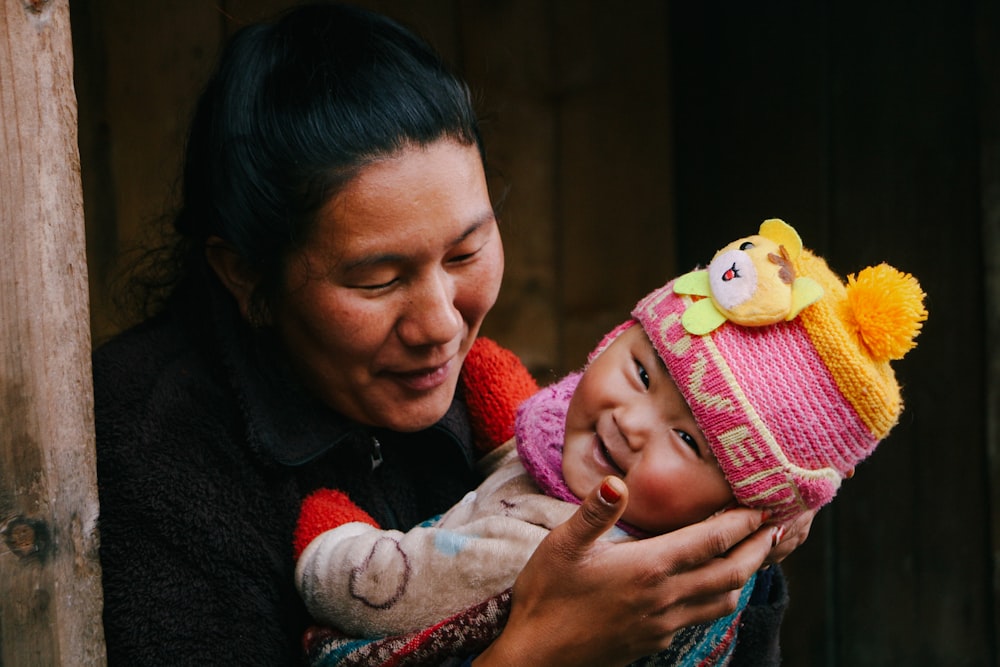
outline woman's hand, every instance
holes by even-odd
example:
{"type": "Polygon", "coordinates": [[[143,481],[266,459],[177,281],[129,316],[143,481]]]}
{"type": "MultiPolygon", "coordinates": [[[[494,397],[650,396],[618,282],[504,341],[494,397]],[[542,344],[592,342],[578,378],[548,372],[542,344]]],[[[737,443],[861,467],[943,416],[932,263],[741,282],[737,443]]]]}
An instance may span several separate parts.
{"type": "Polygon", "coordinates": [[[791,553],[805,542],[808,536],[814,519],[818,510],[810,510],[800,515],[789,523],[783,526],[783,530],[779,540],[765,560],[765,565],[770,565],[780,563],[791,553]]]}
{"type": "Polygon", "coordinates": [[[761,512],[747,509],[730,510],[698,524],[652,538],[622,544],[597,539],[619,519],[628,501],[628,490],[621,480],[610,476],[582,502],[580,509],[542,542],[514,584],[510,617],[502,634],[475,662],[476,666],[545,664],[550,665],[601,665],[624,664],[667,648],[677,629],[716,619],[735,611],[742,587],[770,554],[780,526],[761,527],[761,512]]]}

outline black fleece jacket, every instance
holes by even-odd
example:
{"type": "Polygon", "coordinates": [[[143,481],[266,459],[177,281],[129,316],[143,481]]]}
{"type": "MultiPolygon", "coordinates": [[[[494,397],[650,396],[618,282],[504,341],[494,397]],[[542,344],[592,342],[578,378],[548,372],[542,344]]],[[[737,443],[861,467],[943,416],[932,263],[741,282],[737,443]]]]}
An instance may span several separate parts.
{"type": "Polygon", "coordinates": [[[404,434],[377,432],[349,422],[315,402],[274,361],[265,334],[246,332],[218,293],[191,312],[173,308],[102,346],[94,355],[94,372],[105,631],[110,665],[290,665],[302,663],[301,638],[308,619],[293,584],[292,534],[302,497],[319,486],[343,489],[383,526],[404,529],[445,510],[479,481],[471,469],[472,447],[466,411],[458,399],[440,423],[422,433],[404,434]],[[381,443],[381,465],[372,470],[373,436],[381,443]]]}

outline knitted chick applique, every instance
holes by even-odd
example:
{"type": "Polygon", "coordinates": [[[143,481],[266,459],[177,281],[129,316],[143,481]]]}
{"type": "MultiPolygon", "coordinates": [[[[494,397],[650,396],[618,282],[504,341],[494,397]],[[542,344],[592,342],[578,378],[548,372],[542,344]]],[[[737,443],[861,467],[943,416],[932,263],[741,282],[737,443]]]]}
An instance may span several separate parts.
{"type": "Polygon", "coordinates": [[[761,326],[795,318],[802,310],[822,297],[823,290],[819,283],[809,277],[797,277],[794,264],[802,251],[802,241],[795,229],[780,219],[769,219],[762,223],[757,235],[741,238],[718,251],[706,269],[691,272],[679,277],[673,287],[675,293],[707,297],[689,304],[682,317],[682,324],[689,333],[696,335],[708,334],[727,321],[746,326],[761,326]]]}

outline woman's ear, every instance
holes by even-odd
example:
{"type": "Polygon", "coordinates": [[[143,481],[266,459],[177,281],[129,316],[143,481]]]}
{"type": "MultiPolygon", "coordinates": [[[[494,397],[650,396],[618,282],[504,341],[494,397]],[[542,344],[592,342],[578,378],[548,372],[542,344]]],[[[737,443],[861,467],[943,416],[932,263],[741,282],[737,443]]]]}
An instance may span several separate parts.
{"type": "Polygon", "coordinates": [[[253,295],[260,277],[252,270],[244,259],[235,249],[222,239],[216,236],[207,238],[205,251],[207,261],[221,282],[232,295],[237,302],[241,315],[248,323],[252,323],[251,306],[253,295]]]}

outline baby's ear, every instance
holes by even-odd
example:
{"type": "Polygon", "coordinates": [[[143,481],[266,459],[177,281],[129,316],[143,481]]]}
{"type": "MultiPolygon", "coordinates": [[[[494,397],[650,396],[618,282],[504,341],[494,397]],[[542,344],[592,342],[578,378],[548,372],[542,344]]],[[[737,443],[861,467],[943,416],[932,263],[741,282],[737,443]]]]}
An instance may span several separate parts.
{"type": "Polygon", "coordinates": [[[222,284],[227,289],[237,302],[241,315],[247,322],[251,321],[250,310],[252,298],[259,281],[259,275],[253,271],[245,260],[234,248],[221,238],[213,236],[207,240],[205,251],[207,261],[222,284]]]}

